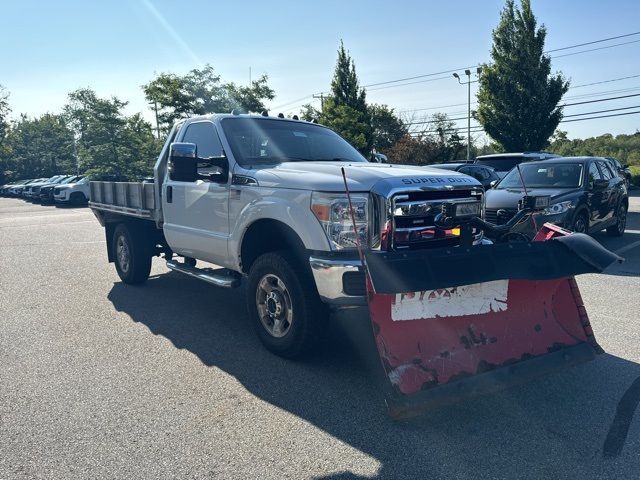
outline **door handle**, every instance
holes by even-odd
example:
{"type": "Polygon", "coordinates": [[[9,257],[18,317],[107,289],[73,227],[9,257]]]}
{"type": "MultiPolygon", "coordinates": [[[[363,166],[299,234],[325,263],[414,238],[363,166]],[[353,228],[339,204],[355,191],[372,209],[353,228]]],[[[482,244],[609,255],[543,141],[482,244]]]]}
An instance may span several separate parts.
{"type": "Polygon", "coordinates": [[[167,203],[172,203],[172,197],[173,189],[170,185],[166,187],[166,197],[167,203]]]}

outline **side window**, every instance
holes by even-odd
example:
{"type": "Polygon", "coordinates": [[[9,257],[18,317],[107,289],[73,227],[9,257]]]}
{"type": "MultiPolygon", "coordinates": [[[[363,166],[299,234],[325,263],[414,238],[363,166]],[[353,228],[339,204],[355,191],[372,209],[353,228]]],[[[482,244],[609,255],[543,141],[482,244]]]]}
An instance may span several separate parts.
{"type": "Polygon", "coordinates": [[[594,181],[599,179],[603,179],[599,171],[595,162],[591,162],[589,166],[588,175],[588,182],[589,186],[592,186],[594,181]]]}
{"type": "MultiPolygon", "coordinates": [[[[208,121],[193,123],[188,125],[184,136],[181,142],[197,144],[197,154],[199,158],[220,157],[223,153],[223,148],[219,139],[215,126],[208,121]]],[[[221,168],[205,163],[198,165],[198,173],[203,175],[219,172],[221,168]]]]}
{"type": "Polygon", "coordinates": [[[463,167],[467,169],[467,171],[463,172],[471,176],[480,181],[484,180],[483,169],[478,167],[468,166],[470,167],[463,167]]]}
{"type": "Polygon", "coordinates": [[[611,170],[610,166],[609,166],[608,162],[597,161],[598,165],[599,165],[604,179],[609,180],[613,178],[615,176],[611,170]]]}
{"type": "Polygon", "coordinates": [[[488,180],[492,178],[491,172],[488,169],[484,168],[480,168],[480,170],[484,180],[488,180]]]}

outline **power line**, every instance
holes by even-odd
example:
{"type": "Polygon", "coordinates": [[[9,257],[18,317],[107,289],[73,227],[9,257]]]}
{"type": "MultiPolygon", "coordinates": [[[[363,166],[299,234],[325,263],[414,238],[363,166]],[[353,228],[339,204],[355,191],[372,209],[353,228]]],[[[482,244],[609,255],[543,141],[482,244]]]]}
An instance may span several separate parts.
{"type": "Polygon", "coordinates": [[[590,49],[565,54],[561,55],[553,56],[550,58],[555,59],[575,55],[585,53],[616,47],[630,44],[639,43],[640,40],[635,40],[633,41],[625,42],[606,46],[590,49]]]}
{"type": "MultiPolygon", "coordinates": [[[[596,103],[615,100],[636,97],[640,96],[640,93],[636,94],[633,94],[592,100],[570,103],[558,105],[560,107],[567,107],[586,104],[596,103]]],[[[433,123],[433,120],[427,120],[423,121],[411,122],[404,124],[407,125],[417,125],[422,124],[433,123]]],[[[468,118],[465,116],[464,117],[452,118],[446,120],[453,121],[465,120],[468,118]]],[[[566,115],[569,117],[574,115],[566,115]]],[[[595,111],[590,113],[596,113],[595,111]]]]}
{"type": "Polygon", "coordinates": [[[590,45],[592,44],[605,42],[606,41],[618,39],[636,35],[640,35],[640,31],[635,32],[617,36],[607,38],[589,42],[578,44],[571,46],[554,49],[546,51],[547,54],[552,52],[561,51],[573,48],[590,45]]]}
{"type": "MultiPolygon", "coordinates": [[[[423,78],[434,77],[440,75],[444,75],[463,70],[476,68],[480,65],[473,65],[459,68],[408,77],[363,85],[362,87],[366,88],[392,84],[423,78]]],[[[600,43],[620,38],[628,37],[640,34],[640,31],[612,37],[610,37],[554,49],[544,52],[546,54],[558,51],[566,50],[583,46],[600,43]]],[[[573,55],[620,46],[640,42],[640,40],[634,40],[629,42],[625,42],[598,48],[579,51],[552,57],[550,58],[558,58],[566,56],[573,55]]],[[[312,97],[312,95],[308,95],[297,100],[286,103],[272,108],[274,110],[297,103],[312,97]]],[[[431,80],[432,81],[448,78],[444,76],[440,78],[431,80]]],[[[318,93],[327,93],[323,91],[318,93]]],[[[410,85],[411,83],[405,84],[410,85]]]]}
{"type": "MultiPolygon", "coordinates": [[[[559,123],[566,123],[584,120],[588,120],[601,118],[605,118],[628,115],[640,113],[640,111],[620,113],[616,114],[594,116],[588,117],[584,117],[586,115],[592,115],[602,113],[612,112],[631,109],[634,108],[640,108],[640,104],[635,106],[623,107],[622,108],[585,112],[566,116],[565,118],[574,117],[583,117],[585,118],[574,118],[567,120],[563,119],[559,123]]],[[[451,132],[451,131],[455,132],[467,129],[464,127],[449,127],[451,128],[441,129],[425,130],[410,133],[413,135],[420,135],[430,133],[451,132]]],[[[472,133],[476,133],[484,130],[481,125],[472,125],[472,133]]],[[[428,124],[433,122],[424,122],[428,124]]]]}
{"type": "Polygon", "coordinates": [[[638,75],[634,75],[622,77],[606,80],[589,83],[572,86],[570,87],[571,89],[602,84],[631,79],[640,77],[640,74],[636,74],[638,75]]]}
{"type": "MultiPolygon", "coordinates": [[[[611,90],[570,96],[565,97],[566,100],[595,97],[604,95],[620,93],[632,92],[640,90],[640,87],[633,87],[631,88],[611,90]]],[[[427,107],[412,109],[399,110],[398,113],[411,113],[419,111],[436,110],[468,105],[465,103],[456,104],[446,105],[435,107],[427,107]]],[[[621,77],[620,80],[622,79],[640,77],[640,74],[628,77],[621,77]]],[[[614,79],[592,83],[594,84],[603,83],[607,83],[614,80],[614,79]]],[[[578,87],[592,85],[591,84],[583,84],[578,87]]],[[[472,103],[472,105],[476,105],[478,101],[472,103]]]]}
{"type": "Polygon", "coordinates": [[[637,111],[614,114],[599,116],[589,117],[576,119],[566,120],[561,121],[560,123],[566,123],[587,120],[605,118],[630,115],[636,114],[640,114],[640,110],[637,111]]]}
{"type": "Polygon", "coordinates": [[[568,115],[564,116],[564,118],[566,118],[580,116],[587,114],[591,114],[604,113],[617,111],[628,110],[634,108],[640,108],[640,105],[634,105],[636,106],[623,107],[614,109],[610,109],[597,111],[585,113],[568,115]]]}
{"type": "Polygon", "coordinates": [[[560,105],[558,105],[563,107],[570,106],[585,104],[595,103],[599,102],[615,100],[640,96],[640,92],[639,94],[632,94],[614,97],[612,97],[601,99],[597,99],[585,101],[570,103],[560,105]]]}

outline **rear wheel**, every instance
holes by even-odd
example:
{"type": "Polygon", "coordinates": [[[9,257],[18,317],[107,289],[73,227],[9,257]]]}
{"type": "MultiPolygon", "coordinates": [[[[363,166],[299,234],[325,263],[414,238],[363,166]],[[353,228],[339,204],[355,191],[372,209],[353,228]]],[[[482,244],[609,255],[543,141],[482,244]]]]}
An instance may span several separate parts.
{"type": "Polygon", "coordinates": [[[606,231],[609,236],[618,237],[623,235],[626,227],[627,210],[627,206],[625,203],[621,203],[618,208],[616,215],[616,223],[614,226],[606,228],[606,231]]]}
{"type": "Polygon", "coordinates": [[[588,233],[588,213],[584,210],[577,213],[572,226],[571,230],[576,233],[588,233]]]}
{"type": "Polygon", "coordinates": [[[299,263],[295,257],[284,251],[266,253],[257,258],[250,269],[247,288],[247,306],[258,337],[267,349],[280,356],[288,358],[299,357],[317,349],[326,332],[328,321],[328,309],[320,300],[310,275],[299,263]]]}
{"type": "Polygon", "coordinates": [[[116,269],[119,276],[124,283],[131,284],[140,284],[147,280],[150,274],[152,257],[150,252],[145,243],[145,238],[143,232],[139,232],[135,227],[124,224],[119,224],[114,230],[112,246],[116,269]]]}

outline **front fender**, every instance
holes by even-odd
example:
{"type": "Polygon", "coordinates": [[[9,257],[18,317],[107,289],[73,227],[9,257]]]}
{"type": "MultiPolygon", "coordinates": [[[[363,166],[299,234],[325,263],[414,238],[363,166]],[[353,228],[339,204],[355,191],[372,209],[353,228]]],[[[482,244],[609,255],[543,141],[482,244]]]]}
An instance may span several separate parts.
{"type": "Polygon", "coordinates": [[[249,227],[255,222],[259,220],[269,219],[279,221],[293,229],[299,237],[307,250],[330,251],[330,246],[328,240],[318,221],[310,209],[311,191],[287,189],[272,189],[261,187],[240,187],[232,190],[230,201],[230,218],[232,219],[228,246],[230,253],[235,256],[233,260],[235,268],[240,269],[240,257],[242,241],[249,227]]]}

